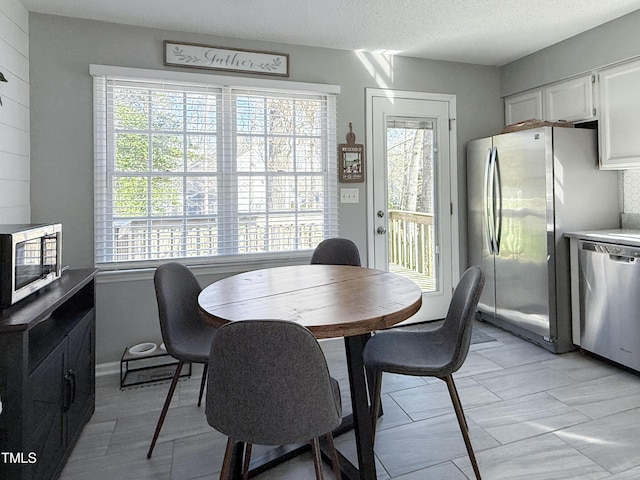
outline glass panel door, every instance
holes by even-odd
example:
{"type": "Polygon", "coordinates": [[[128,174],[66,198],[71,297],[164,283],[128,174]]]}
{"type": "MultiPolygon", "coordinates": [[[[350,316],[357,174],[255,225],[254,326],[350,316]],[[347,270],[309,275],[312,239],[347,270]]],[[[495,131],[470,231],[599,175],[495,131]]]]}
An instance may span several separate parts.
{"type": "Polygon", "coordinates": [[[386,155],[388,218],[388,270],[415,280],[424,292],[432,292],[438,290],[436,271],[437,253],[434,216],[436,209],[434,204],[437,200],[434,170],[434,123],[427,119],[403,117],[388,117],[386,123],[386,155]]]}
{"type": "Polygon", "coordinates": [[[458,256],[457,234],[453,226],[458,220],[453,216],[455,192],[453,187],[450,149],[454,137],[449,126],[452,101],[429,94],[377,90],[372,91],[367,146],[371,161],[367,179],[370,190],[369,212],[370,218],[368,266],[401,274],[415,281],[423,290],[423,307],[409,322],[442,318],[446,315],[453,289],[454,271],[458,269],[458,256]]]}

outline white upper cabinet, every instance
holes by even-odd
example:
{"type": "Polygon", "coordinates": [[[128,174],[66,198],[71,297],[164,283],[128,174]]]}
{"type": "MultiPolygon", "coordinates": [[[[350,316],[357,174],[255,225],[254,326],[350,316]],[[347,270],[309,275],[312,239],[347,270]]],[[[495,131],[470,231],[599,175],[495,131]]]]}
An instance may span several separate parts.
{"type": "Polygon", "coordinates": [[[595,75],[587,75],[578,78],[553,84],[543,88],[544,107],[543,105],[544,120],[553,121],[565,121],[572,122],[589,120],[595,118],[594,91],[595,75]]]}
{"type": "Polygon", "coordinates": [[[574,123],[598,120],[599,160],[601,169],[609,170],[640,169],[640,59],[596,70],[592,73],[527,91],[505,98],[505,124],[509,125],[531,119],[555,122],[560,121],[574,122],[574,123]]]}
{"type": "Polygon", "coordinates": [[[505,124],[509,125],[527,120],[536,119],[542,119],[543,102],[542,101],[542,91],[538,89],[515,95],[505,98],[505,124]]]}
{"type": "Polygon", "coordinates": [[[599,85],[601,109],[599,119],[600,168],[605,169],[617,169],[640,168],[640,61],[632,62],[601,70],[599,74],[599,85]]]}
{"type": "Polygon", "coordinates": [[[570,122],[595,120],[594,82],[595,76],[590,74],[531,90],[505,98],[505,121],[506,125],[532,119],[548,121],[566,121],[570,122]]]}

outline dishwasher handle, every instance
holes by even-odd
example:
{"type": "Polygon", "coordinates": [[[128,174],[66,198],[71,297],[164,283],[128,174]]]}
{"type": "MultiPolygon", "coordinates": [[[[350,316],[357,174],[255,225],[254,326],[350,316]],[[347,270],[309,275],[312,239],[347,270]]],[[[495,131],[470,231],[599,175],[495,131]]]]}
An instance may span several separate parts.
{"type": "Polygon", "coordinates": [[[624,263],[631,264],[635,263],[637,259],[634,257],[625,256],[623,255],[609,254],[609,259],[617,263],[624,263]]]}

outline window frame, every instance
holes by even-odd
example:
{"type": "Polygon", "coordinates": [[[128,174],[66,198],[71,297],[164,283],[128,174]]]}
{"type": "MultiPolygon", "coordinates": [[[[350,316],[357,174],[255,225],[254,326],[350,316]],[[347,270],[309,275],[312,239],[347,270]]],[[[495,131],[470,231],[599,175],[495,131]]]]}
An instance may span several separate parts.
{"type": "MultiPolygon", "coordinates": [[[[106,236],[103,231],[112,225],[114,217],[113,206],[113,185],[109,183],[109,164],[115,157],[115,152],[109,151],[115,137],[114,126],[113,105],[108,105],[112,99],[107,94],[107,80],[143,82],[149,84],[181,84],[218,89],[231,96],[237,91],[267,91],[287,94],[324,96],[327,111],[324,116],[322,151],[323,170],[321,174],[325,182],[325,192],[323,237],[336,236],[338,232],[337,203],[338,197],[336,147],[337,96],[341,90],[338,86],[278,80],[223,76],[96,65],[90,65],[90,73],[94,78],[94,193],[95,199],[94,212],[94,264],[104,271],[140,270],[152,268],[165,261],[176,261],[189,265],[209,265],[214,262],[218,265],[225,265],[229,268],[245,265],[249,262],[270,266],[276,263],[300,260],[310,255],[310,249],[294,249],[276,252],[238,253],[207,256],[186,256],[140,260],[104,261],[99,256],[99,244],[106,236]]],[[[231,121],[226,127],[233,131],[234,150],[237,139],[236,125],[231,121]]],[[[183,212],[182,221],[190,217],[183,212]]],[[[183,179],[189,175],[186,171],[181,174],[183,179]]]]}

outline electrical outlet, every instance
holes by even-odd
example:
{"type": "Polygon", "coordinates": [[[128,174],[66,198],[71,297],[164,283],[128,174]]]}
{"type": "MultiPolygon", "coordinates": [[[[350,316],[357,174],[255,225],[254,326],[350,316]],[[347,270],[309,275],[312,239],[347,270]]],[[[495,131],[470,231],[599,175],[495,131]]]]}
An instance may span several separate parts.
{"type": "Polygon", "coordinates": [[[359,203],[359,190],[356,188],[340,188],[340,203],[359,203]]]}

